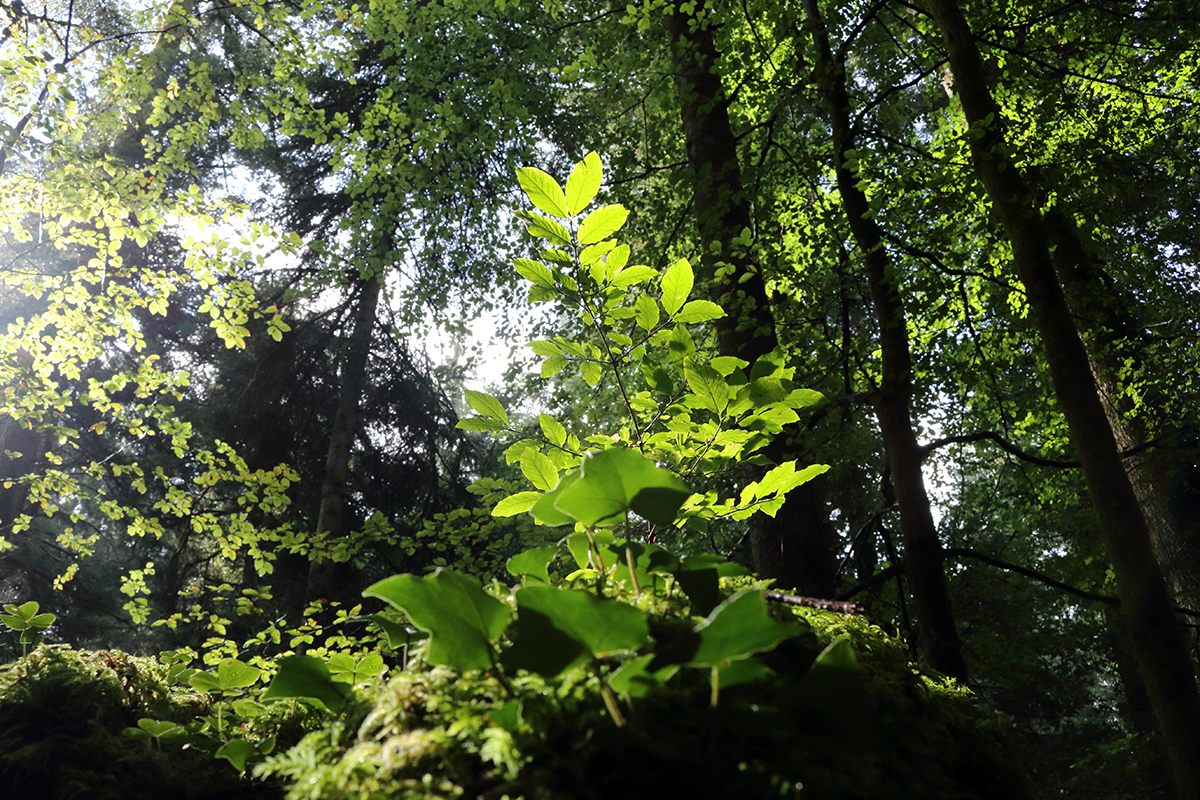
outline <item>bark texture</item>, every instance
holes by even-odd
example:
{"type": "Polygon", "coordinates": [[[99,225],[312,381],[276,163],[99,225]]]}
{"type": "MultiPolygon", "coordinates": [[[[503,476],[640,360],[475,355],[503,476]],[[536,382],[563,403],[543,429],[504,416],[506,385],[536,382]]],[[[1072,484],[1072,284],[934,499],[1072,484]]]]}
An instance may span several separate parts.
{"type": "MultiPolygon", "coordinates": [[[[743,189],[736,143],[728,113],[726,95],[715,66],[719,58],[711,27],[712,21],[701,10],[692,15],[679,11],[666,14],[665,24],[671,48],[689,167],[693,178],[693,205],[702,249],[701,274],[712,300],[722,305],[729,316],[716,322],[719,352],[754,362],[778,346],[772,313],[762,274],[748,247],[734,242],[753,228],[750,207],[743,189]]],[[[774,518],[759,513],[749,520],[749,534],[755,570],[763,577],[775,578],[780,588],[792,588],[806,596],[829,598],[835,594],[837,568],[833,550],[836,538],[820,485],[806,484],[791,492],[774,518]]],[[[763,451],[775,464],[794,457],[779,436],[763,451]]],[[[757,467],[747,478],[756,481],[764,472],[757,467]]]]}
{"type": "Polygon", "coordinates": [[[869,213],[869,203],[845,157],[853,142],[849,96],[846,89],[844,66],[833,55],[817,0],[804,0],[817,51],[815,75],[831,118],[837,186],[851,230],[864,262],[878,328],[882,373],[875,405],[900,517],[905,546],[904,561],[914,600],[921,650],[932,667],[964,683],[969,679],[956,626],[944,566],[944,557],[923,479],[922,468],[923,454],[913,429],[910,406],[913,389],[911,356],[905,310],[896,272],[884,246],[882,230],[869,213]]]}
{"type": "Polygon", "coordinates": [[[1122,462],[1083,344],[1057,278],[1051,252],[1052,242],[1032,190],[1008,154],[999,110],[987,82],[984,66],[967,22],[953,0],[930,0],[929,6],[944,41],[962,106],[969,124],[972,161],[1011,244],[1014,264],[1044,346],[1058,403],[1066,419],[1098,517],[1101,533],[1116,576],[1123,611],[1127,616],[1133,648],[1154,711],[1166,740],[1181,800],[1200,799],[1200,702],[1193,667],[1177,625],[1164,576],[1155,558],[1149,528],[1122,462]]]}

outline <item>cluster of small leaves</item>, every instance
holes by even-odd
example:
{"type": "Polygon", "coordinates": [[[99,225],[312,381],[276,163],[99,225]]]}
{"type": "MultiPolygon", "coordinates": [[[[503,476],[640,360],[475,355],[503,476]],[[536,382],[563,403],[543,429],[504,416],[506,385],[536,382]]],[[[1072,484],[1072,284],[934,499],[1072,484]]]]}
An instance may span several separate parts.
{"type": "MultiPolygon", "coordinates": [[[[689,481],[706,481],[745,461],[766,462],[756,454],[788,425],[799,420],[799,411],[820,401],[820,393],[792,386],[793,371],[777,350],[752,365],[733,357],[703,358],[688,327],[720,318],[726,313],[714,302],[690,298],[696,281],[690,264],[681,258],[660,274],[649,266],[630,263],[631,249],[613,239],[629,215],[621,205],[603,205],[584,214],[600,190],[602,173],[599,157],[592,152],[573,169],[564,189],[547,173],[532,167],[518,169],[518,178],[531,203],[542,213],[518,211],[532,237],[548,240],[539,260],[516,258],[514,268],[531,283],[528,295],[533,302],[558,301],[578,315],[586,333],[579,340],[562,337],[534,342],[529,346],[542,357],[541,375],[549,379],[573,364],[592,388],[606,376],[612,381],[624,405],[625,424],[614,433],[575,434],[547,413],[539,416],[541,438],[522,438],[508,448],[505,459],[518,465],[537,490],[518,493],[501,501],[492,513],[505,517],[532,510],[537,521],[552,525],[578,520],[590,525],[605,518],[555,513],[557,505],[578,492],[562,482],[562,474],[582,464],[586,448],[632,447],[689,481]]],[[[763,479],[746,484],[737,497],[719,498],[715,490],[689,497],[677,519],[649,519],[661,529],[675,523],[705,532],[711,519],[730,518],[740,520],[758,512],[774,515],[787,492],[828,469],[822,465],[798,469],[794,461],[772,466],[763,479]]],[[[516,431],[501,403],[486,393],[468,390],[465,397],[478,416],[462,420],[458,426],[468,431],[516,431]]]]}

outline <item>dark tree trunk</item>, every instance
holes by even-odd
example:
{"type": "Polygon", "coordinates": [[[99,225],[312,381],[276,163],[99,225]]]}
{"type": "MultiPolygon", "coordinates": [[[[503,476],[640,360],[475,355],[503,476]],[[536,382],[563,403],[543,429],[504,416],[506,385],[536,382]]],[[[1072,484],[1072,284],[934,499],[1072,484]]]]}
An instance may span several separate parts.
{"type": "Polygon", "coordinates": [[[854,138],[850,122],[850,101],[845,85],[844,66],[834,59],[817,0],[804,0],[817,50],[815,76],[831,117],[837,186],[855,241],[865,263],[879,334],[882,371],[876,406],[905,542],[904,561],[914,599],[921,650],[932,667],[964,683],[968,678],[944,570],[944,557],[923,479],[921,451],[911,421],[912,367],[905,312],[896,273],[883,244],[883,232],[869,213],[869,204],[845,158],[854,138]]]}
{"type": "MultiPolygon", "coordinates": [[[[693,205],[702,250],[701,273],[711,299],[722,305],[729,316],[716,322],[719,351],[752,363],[778,346],[773,317],[761,271],[748,247],[734,242],[752,227],[750,208],[743,189],[735,139],[729,119],[725,92],[715,66],[719,57],[711,30],[712,20],[699,10],[695,15],[674,11],[665,16],[680,101],[682,127],[693,184],[693,205]]],[[[750,518],[749,533],[755,570],[763,577],[775,578],[780,588],[791,588],[806,596],[829,598],[835,595],[836,567],[834,552],[836,537],[820,486],[805,485],[791,492],[774,518],[761,513],[750,518]]],[[[763,452],[776,464],[794,457],[779,436],[763,452]]],[[[748,479],[757,480],[764,471],[753,467],[748,479]]]]}
{"type": "MultiPolygon", "coordinates": [[[[1077,320],[1119,449],[1128,453],[1156,439],[1176,423],[1168,409],[1168,397],[1149,372],[1141,325],[1129,299],[1122,296],[1098,263],[1091,257],[1074,222],[1056,206],[1046,213],[1045,219],[1057,275],[1069,306],[1077,320]],[[1123,389],[1129,384],[1141,385],[1138,409],[1123,389]]],[[[1178,502],[1179,489],[1198,470],[1181,458],[1173,442],[1164,442],[1125,457],[1125,468],[1146,517],[1155,550],[1177,605],[1200,611],[1200,537],[1196,536],[1197,501],[1178,502]]],[[[1187,640],[1194,649],[1200,647],[1194,627],[1185,628],[1187,640]]]]}
{"type": "MultiPolygon", "coordinates": [[[[359,282],[352,331],[347,341],[340,371],[339,399],[331,431],[325,467],[316,532],[318,541],[326,543],[348,534],[346,494],[350,471],[351,452],[359,425],[359,407],[367,382],[367,367],[382,286],[382,277],[376,276],[359,282]]],[[[344,584],[351,572],[345,562],[340,563],[317,556],[310,564],[306,594],[309,600],[334,598],[346,592],[344,584]]]]}
{"type": "Polygon", "coordinates": [[[988,86],[982,60],[966,20],[953,0],[929,0],[933,16],[942,33],[957,89],[970,129],[972,161],[1012,246],[1014,266],[1022,283],[1046,353],[1057,399],[1066,419],[1098,517],[1100,529],[1115,573],[1123,611],[1127,616],[1134,653],[1168,747],[1181,800],[1200,799],[1200,702],[1193,667],[1179,630],[1165,580],[1154,555],[1149,528],[1123,464],[1082,343],[1057,278],[1051,252],[1051,241],[1033,192],[1008,155],[999,109],[988,86]]]}

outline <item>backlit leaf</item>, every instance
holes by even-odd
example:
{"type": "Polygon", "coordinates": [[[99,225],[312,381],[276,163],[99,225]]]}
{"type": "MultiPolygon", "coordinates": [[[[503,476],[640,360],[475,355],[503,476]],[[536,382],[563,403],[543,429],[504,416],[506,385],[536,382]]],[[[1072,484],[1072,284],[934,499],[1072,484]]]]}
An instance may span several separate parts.
{"type": "Polygon", "coordinates": [[[533,167],[522,167],[517,169],[518,182],[533,204],[542,211],[557,217],[564,218],[571,216],[575,213],[568,210],[568,204],[563,191],[553,177],[541,170],[533,167]]]}

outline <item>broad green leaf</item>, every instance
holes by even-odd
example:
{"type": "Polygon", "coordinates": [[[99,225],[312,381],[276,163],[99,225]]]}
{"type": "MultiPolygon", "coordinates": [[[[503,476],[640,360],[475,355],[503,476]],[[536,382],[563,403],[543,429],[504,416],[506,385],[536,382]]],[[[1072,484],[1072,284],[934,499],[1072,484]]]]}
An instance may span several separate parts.
{"type": "Polygon", "coordinates": [[[447,666],[460,672],[491,667],[492,642],[505,630],[509,616],[508,607],[485,592],[476,578],[440,568],[424,579],[411,575],[397,575],[374,584],[364,592],[364,596],[380,598],[403,610],[415,625],[431,634],[427,657],[431,664],[447,666]]]}
{"type": "Polygon", "coordinates": [[[616,274],[624,269],[630,256],[631,250],[628,245],[621,244],[614,247],[605,260],[605,276],[609,281],[616,274]]]}
{"type": "Polygon", "coordinates": [[[810,389],[796,389],[789,393],[785,401],[791,407],[797,409],[805,408],[818,403],[825,398],[821,393],[810,389]]]}
{"type": "Polygon", "coordinates": [[[582,377],[589,387],[595,387],[599,382],[603,374],[603,370],[601,366],[597,361],[588,361],[581,362],[580,366],[582,377]]]}
{"type": "Polygon", "coordinates": [[[588,153],[581,162],[575,165],[567,181],[565,196],[565,200],[568,213],[572,216],[581,213],[594,198],[599,190],[602,178],[602,167],[600,159],[594,151],[588,153]]]}
{"type": "Polygon", "coordinates": [[[183,728],[176,723],[168,721],[161,721],[148,718],[140,718],[137,724],[139,728],[147,733],[152,737],[156,739],[174,734],[184,734],[183,728]]]}
{"type": "Polygon", "coordinates": [[[213,757],[227,760],[232,766],[240,772],[244,772],[247,761],[252,757],[258,754],[257,748],[247,740],[239,738],[226,742],[214,753],[213,757]]]}
{"type": "Polygon", "coordinates": [[[497,420],[484,417],[473,417],[464,419],[458,421],[455,427],[462,430],[478,432],[491,431],[500,431],[506,429],[506,424],[497,420]]]}
{"type": "Polygon", "coordinates": [[[536,285],[544,288],[553,289],[557,286],[550,269],[540,262],[524,258],[516,258],[513,262],[514,269],[522,276],[536,285]]]}
{"type": "Polygon", "coordinates": [[[509,423],[506,411],[496,398],[487,393],[466,389],[465,395],[468,402],[475,411],[481,415],[498,421],[507,427],[509,423]]]}
{"type": "Polygon", "coordinates": [[[501,499],[492,510],[491,515],[495,517],[509,517],[528,512],[543,495],[541,492],[533,492],[525,491],[501,499]]]}
{"type": "Polygon", "coordinates": [[[558,483],[558,469],[549,458],[536,449],[530,448],[521,456],[520,465],[523,474],[538,490],[547,491],[553,488],[558,483]]]}
{"type": "Polygon", "coordinates": [[[352,687],[345,682],[335,681],[327,664],[321,659],[309,656],[290,656],[279,659],[278,670],[263,695],[263,699],[306,698],[335,713],[339,712],[353,695],[352,687]]]}
{"type": "Polygon", "coordinates": [[[724,377],[728,377],[735,371],[743,368],[747,366],[748,362],[743,359],[731,356],[719,356],[711,359],[709,363],[716,371],[724,377]]]}
{"type": "MultiPolygon", "coordinates": [[[[591,551],[591,545],[585,533],[572,533],[566,540],[568,549],[578,566],[582,568],[590,568],[593,564],[593,557],[591,551]]],[[[597,531],[592,535],[602,554],[606,551],[608,545],[614,544],[615,537],[610,531],[597,531]]],[[[605,569],[611,567],[611,563],[605,560],[605,569]]]]}
{"type": "Polygon", "coordinates": [[[636,699],[644,697],[651,691],[669,680],[679,669],[678,665],[669,665],[653,671],[646,669],[655,656],[651,654],[636,658],[628,662],[608,677],[609,685],[615,690],[636,699]]]}
{"type": "Polygon", "coordinates": [[[661,282],[662,296],[662,306],[668,315],[674,315],[682,308],[694,285],[694,274],[689,262],[685,259],[680,259],[670,266],[664,274],[661,282]]]}
{"type": "Polygon", "coordinates": [[[567,201],[563,191],[553,177],[541,170],[533,167],[522,167],[517,169],[518,182],[533,204],[542,211],[557,217],[564,218],[572,216],[575,212],[569,210],[567,201]]]}
{"type": "Polygon", "coordinates": [[[637,298],[634,305],[635,311],[635,320],[638,326],[647,331],[652,330],[658,322],[660,316],[657,302],[647,294],[640,294],[637,298]]]}
{"type": "Polygon", "coordinates": [[[624,207],[618,204],[614,204],[601,207],[588,214],[581,223],[577,234],[579,243],[585,245],[596,243],[610,236],[617,231],[624,225],[629,213],[624,207]]]}
{"type": "Polygon", "coordinates": [[[724,317],[727,313],[718,304],[704,300],[695,300],[687,303],[675,316],[677,322],[685,324],[694,324],[724,317]]]}
{"type": "Polygon", "coordinates": [[[552,587],[532,586],[517,590],[518,615],[512,645],[504,654],[504,665],[535,671],[547,676],[554,676],[585,656],[600,657],[623,651],[635,650],[648,640],[649,632],[645,613],[634,607],[612,600],[602,599],[589,592],[556,589],[552,587]]]}
{"type": "Polygon", "coordinates": [[[375,623],[384,633],[388,642],[388,646],[397,649],[428,638],[428,634],[423,631],[397,623],[380,614],[365,615],[363,618],[375,623]]]}
{"type": "Polygon", "coordinates": [[[564,246],[570,246],[571,242],[570,233],[562,224],[553,219],[534,214],[521,214],[520,217],[526,220],[528,233],[536,237],[548,239],[554,244],[564,246]]]}
{"type": "Polygon", "coordinates": [[[729,390],[723,377],[710,366],[698,362],[694,359],[687,359],[684,364],[684,377],[690,389],[699,399],[703,406],[719,414],[723,412],[727,406],[729,399],[729,390]]]}
{"type": "Polygon", "coordinates": [[[532,349],[535,354],[547,357],[562,355],[562,348],[554,342],[541,340],[531,342],[528,346],[532,349]]]}
{"type": "Polygon", "coordinates": [[[217,670],[217,678],[223,691],[248,687],[257,682],[262,674],[262,670],[244,663],[238,659],[228,658],[221,661],[217,670]]]}
{"type": "Polygon", "coordinates": [[[540,370],[540,374],[542,378],[548,378],[552,377],[560,372],[569,364],[569,360],[564,356],[553,356],[545,360],[542,364],[540,370]]]}
{"type": "Polygon", "coordinates": [[[657,273],[653,268],[643,265],[636,265],[627,267],[617,272],[611,279],[611,285],[620,288],[626,288],[653,278],[657,273]]]}
{"type": "Polygon", "coordinates": [[[557,509],[555,504],[561,493],[579,479],[579,472],[575,471],[564,475],[557,486],[551,491],[542,496],[530,510],[531,515],[540,523],[551,527],[572,524],[575,520],[557,509]]]}
{"type": "Polygon", "coordinates": [[[848,638],[840,637],[827,646],[817,657],[812,668],[824,668],[856,671],[859,667],[855,654],[848,638]]]}
{"type": "Polygon", "coordinates": [[[758,590],[745,590],[726,600],[694,629],[699,638],[698,648],[690,657],[687,663],[694,666],[715,666],[772,649],[781,642],[805,631],[801,626],[781,623],[771,617],[763,592],[758,590]]]}
{"type": "Polygon", "coordinates": [[[543,413],[539,415],[539,423],[540,427],[547,439],[554,444],[561,447],[565,444],[567,436],[564,426],[551,416],[543,413]]]}
{"type": "Polygon", "coordinates": [[[558,553],[558,545],[550,545],[545,547],[527,550],[514,556],[508,560],[506,567],[509,573],[514,576],[530,576],[546,583],[550,581],[548,567],[558,553]]]}
{"type": "Polygon", "coordinates": [[[579,255],[580,263],[585,266],[590,266],[600,261],[604,255],[611,251],[616,246],[614,242],[610,241],[603,241],[587,247],[582,250],[579,255]]]}
{"type": "Polygon", "coordinates": [[[680,507],[691,491],[672,473],[657,466],[639,452],[624,448],[617,448],[587,455],[581,465],[581,478],[561,492],[555,501],[555,507],[561,512],[586,525],[592,526],[602,522],[612,524],[622,520],[630,509],[655,524],[670,525],[680,507]]]}

